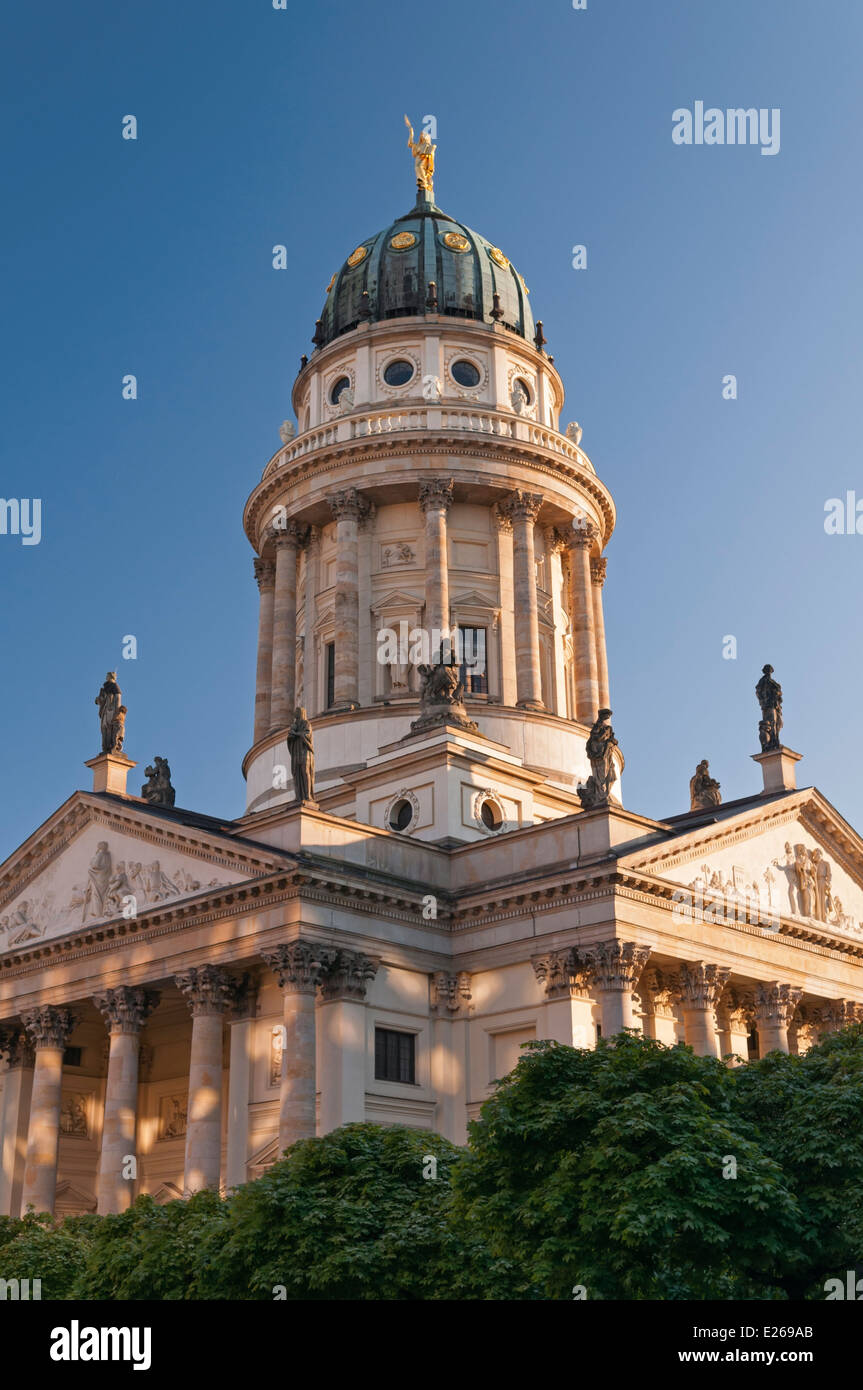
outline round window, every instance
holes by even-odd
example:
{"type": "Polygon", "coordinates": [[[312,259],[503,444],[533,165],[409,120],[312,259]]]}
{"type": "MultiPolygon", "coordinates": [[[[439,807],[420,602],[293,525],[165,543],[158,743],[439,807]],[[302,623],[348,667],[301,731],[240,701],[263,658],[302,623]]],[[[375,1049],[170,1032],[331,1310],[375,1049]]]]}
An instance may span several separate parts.
{"type": "Polygon", "coordinates": [[[350,379],[344,375],[338,379],[333,386],[330,393],[330,400],[333,405],[337,404],[344,391],[350,387],[350,379]]]}
{"type": "Polygon", "coordinates": [[[390,828],[397,831],[404,831],[410,824],[413,817],[413,807],[407,799],[401,798],[392,808],[389,819],[390,828]]]}
{"type": "Polygon", "coordinates": [[[483,823],[488,829],[493,831],[500,830],[503,824],[503,818],[499,807],[493,802],[489,800],[485,800],[482,804],[480,810],[480,816],[483,823]]]}
{"type": "Polygon", "coordinates": [[[397,387],[407,384],[413,376],[415,370],[413,365],[410,361],[403,359],[397,359],[387,364],[383,374],[384,380],[389,386],[397,387]]]}
{"type": "Polygon", "coordinates": [[[479,370],[474,364],[466,359],[459,359],[451,364],[450,371],[453,378],[459,385],[469,388],[477,387],[481,379],[479,370]]]}

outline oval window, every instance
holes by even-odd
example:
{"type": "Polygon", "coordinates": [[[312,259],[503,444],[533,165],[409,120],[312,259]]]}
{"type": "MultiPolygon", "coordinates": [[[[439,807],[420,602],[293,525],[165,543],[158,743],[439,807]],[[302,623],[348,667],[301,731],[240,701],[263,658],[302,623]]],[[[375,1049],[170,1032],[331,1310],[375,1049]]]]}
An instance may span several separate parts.
{"type": "Polygon", "coordinates": [[[350,379],[344,375],[338,379],[333,386],[330,393],[330,401],[333,405],[337,404],[343,392],[350,387],[350,379]]]}
{"type": "Polygon", "coordinates": [[[489,800],[485,800],[482,804],[480,810],[480,816],[483,823],[489,830],[500,830],[503,824],[503,818],[499,808],[495,803],[489,800]]]}
{"type": "Polygon", "coordinates": [[[459,359],[451,364],[450,371],[453,378],[459,385],[468,388],[476,387],[480,381],[480,372],[474,364],[466,359],[459,359]]]}
{"type": "Polygon", "coordinates": [[[410,361],[403,359],[397,359],[387,364],[383,374],[384,380],[388,385],[395,387],[407,384],[414,375],[415,368],[410,361]]]}
{"type": "Polygon", "coordinates": [[[404,831],[410,824],[413,817],[413,807],[407,799],[400,799],[392,808],[389,819],[390,828],[397,831],[404,831]]]}

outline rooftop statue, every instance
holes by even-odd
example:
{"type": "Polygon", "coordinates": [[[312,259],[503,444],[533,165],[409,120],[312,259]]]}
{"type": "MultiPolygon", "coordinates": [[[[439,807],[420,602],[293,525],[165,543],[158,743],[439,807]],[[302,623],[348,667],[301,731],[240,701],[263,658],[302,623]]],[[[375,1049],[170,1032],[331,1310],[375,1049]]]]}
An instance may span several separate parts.
{"type": "Polygon", "coordinates": [[[148,780],[142,787],[141,794],[150,804],[171,807],[175,805],[175,790],[171,784],[171,772],[167,759],[156,756],[152,765],[148,765],[145,770],[148,780]]]}
{"type": "Polygon", "coordinates": [[[406,114],[404,120],[409,132],[408,146],[414,158],[417,185],[418,189],[433,193],[434,166],[436,146],[432,142],[427,132],[423,131],[418,142],[414,142],[414,130],[406,114]]]}
{"type": "Polygon", "coordinates": [[[708,761],[703,759],[697,766],[696,771],[690,782],[691,811],[704,810],[721,805],[720,783],[710,776],[708,761]]]}
{"type": "Polygon", "coordinates": [[[613,712],[608,709],[600,709],[585,745],[592,772],[587,782],[576,789],[584,811],[608,806],[612,787],[617,779],[617,771],[614,760],[614,751],[618,746],[610,721],[613,712]]]}
{"type": "Polygon", "coordinates": [[[98,695],[95,700],[99,710],[99,716],[102,739],[102,753],[121,753],[123,748],[126,707],[122,705],[122,694],[116,678],[116,672],[109,671],[98,695]]]}
{"type": "Polygon", "coordinates": [[[782,689],[779,683],[772,679],[773,667],[765,664],[762,676],[756,686],[756,694],[763,716],[759,724],[759,735],[762,752],[770,751],[781,747],[779,735],[783,726],[782,707],[782,689]]]}
{"type": "Polygon", "coordinates": [[[314,800],[314,779],[315,771],[313,737],[311,725],[306,716],[306,709],[298,706],[295,710],[294,720],[287,734],[287,740],[294,786],[295,798],[299,802],[305,802],[314,800]]]}

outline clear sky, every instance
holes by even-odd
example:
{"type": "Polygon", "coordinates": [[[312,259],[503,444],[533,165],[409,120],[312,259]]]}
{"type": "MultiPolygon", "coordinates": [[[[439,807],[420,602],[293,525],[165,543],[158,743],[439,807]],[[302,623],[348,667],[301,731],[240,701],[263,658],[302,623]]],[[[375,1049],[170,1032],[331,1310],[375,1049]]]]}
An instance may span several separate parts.
{"type": "Polygon", "coordinates": [[[861,458],[861,67],[863,7],[858,0],[592,0],[578,13],[569,0],[441,0],[429,7],[388,0],[273,4],[271,0],[154,0],[138,5],[45,2],[6,8],[2,48],[4,352],[0,495],[42,499],[42,542],[0,534],[3,762],[0,856],[9,852],[91,775],[81,764],[100,749],[94,699],[107,669],[117,667],[128,710],[127,741],[136,792],[154,753],[169,756],[180,805],[227,817],[243,812],[241,761],[251,739],[258,597],[240,515],[272,451],[332,273],[356,244],[411,207],[415,190],[402,113],[438,119],[437,203],[501,247],[524,275],[567,389],[566,412],[619,508],[605,591],[614,727],[626,758],[624,803],[656,818],[688,809],[688,777],[706,756],[727,800],[759,789],[756,680],[768,660],[785,688],[785,741],[804,755],[799,782],[816,784],[852,822],[863,828],[860,748],[862,536],[824,534],[824,502],[863,489],[861,458]],[[694,105],[780,109],[780,149],[673,144],[672,111],[694,105]],[[120,398],[124,374],[137,375],[139,399],[120,398]],[[138,141],[120,138],[124,115],[138,117],[138,141]],[[289,269],[272,269],[273,244],[287,245],[289,269]],[[573,245],[587,245],[587,270],[571,268],[573,245]],[[737,375],[738,400],[722,399],[724,375],[737,375]],[[125,635],[137,637],[138,660],[121,659],[125,635]],[[736,637],[737,659],[723,660],[724,637],[736,637]]]}

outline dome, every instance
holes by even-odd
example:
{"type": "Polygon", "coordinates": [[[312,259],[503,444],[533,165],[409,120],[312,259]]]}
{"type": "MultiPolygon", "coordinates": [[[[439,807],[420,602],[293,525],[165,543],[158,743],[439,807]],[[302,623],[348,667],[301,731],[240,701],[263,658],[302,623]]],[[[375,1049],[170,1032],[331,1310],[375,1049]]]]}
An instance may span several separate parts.
{"type": "Polygon", "coordinates": [[[434,313],[491,324],[496,321],[527,339],[533,341],[535,329],[524,280],[500,249],[438,208],[425,193],[419,190],[415,208],[378,233],[357,244],[330,282],[327,298],[313,341],[320,348],[365,321],[434,313]]]}

